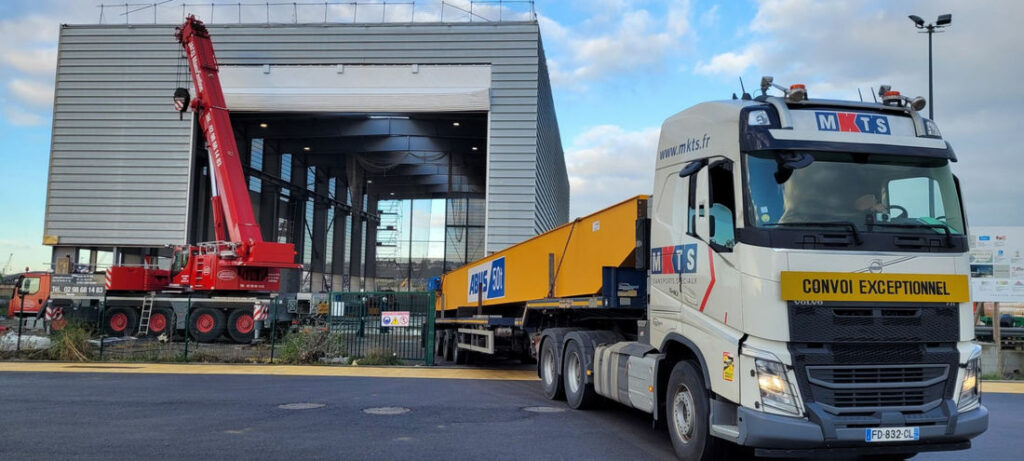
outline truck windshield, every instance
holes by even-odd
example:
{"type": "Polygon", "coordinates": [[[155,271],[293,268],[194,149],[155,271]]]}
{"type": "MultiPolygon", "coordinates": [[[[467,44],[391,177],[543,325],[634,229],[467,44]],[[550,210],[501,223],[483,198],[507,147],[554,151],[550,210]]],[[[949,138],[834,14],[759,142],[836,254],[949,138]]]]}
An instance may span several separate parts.
{"type": "Polygon", "coordinates": [[[853,232],[878,232],[963,234],[965,228],[956,188],[948,160],[942,159],[873,154],[806,152],[815,160],[807,166],[778,174],[783,168],[775,152],[746,154],[747,220],[755,226],[764,228],[781,227],[810,227],[833,226],[837,229],[848,228],[853,232]]]}
{"type": "Polygon", "coordinates": [[[18,289],[18,293],[26,295],[34,295],[39,291],[40,287],[40,279],[33,277],[26,277],[21,280],[18,289]]]}

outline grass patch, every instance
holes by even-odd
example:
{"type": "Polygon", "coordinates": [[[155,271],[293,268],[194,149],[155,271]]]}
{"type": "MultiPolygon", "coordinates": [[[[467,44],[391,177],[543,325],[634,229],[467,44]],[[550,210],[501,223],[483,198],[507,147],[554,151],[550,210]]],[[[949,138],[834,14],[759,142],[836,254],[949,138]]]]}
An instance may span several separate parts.
{"type": "Polygon", "coordinates": [[[361,358],[356,361],[356,364],[368,366],[395,365],[404,365],[403,361],[399,358],[390,349],[373,349],[368,352],[366,356],[361,358]]]}
{"type": "Polygon", "coordinates": [[[321,358],[328,358],[343,357],[348,354],[342,336],[336,333],[332,333],[320,328],[308,328],[292,332],[286,335],[282,341],[280,358],[283,363],[296,364],[309,364],[318,363],[321,358]]]}
{"type": "Polygon", "coordinates": [[[84,323],[73,322],[67,324],[63,329],[52,332],[50,336],[51,342],[50,346],[47,351],[47,355],[51,360],[84,362],[92,360],[92,349],[88,341],[93,333],[92,328],[84,323]]]}

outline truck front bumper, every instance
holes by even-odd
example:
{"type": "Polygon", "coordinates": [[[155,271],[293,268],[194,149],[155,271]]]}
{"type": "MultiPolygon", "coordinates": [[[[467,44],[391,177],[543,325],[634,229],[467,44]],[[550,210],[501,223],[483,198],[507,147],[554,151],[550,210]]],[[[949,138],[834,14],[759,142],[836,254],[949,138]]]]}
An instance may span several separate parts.
{"type": "MultiPolygon", "coordinates": [[[[843,427],[838,419],[829,415],[822,417],[821,424],[808,419],[769,414],[743,407],[738,408],[739,437],[737,441],[740,445],[755,447],[759,455],[770,456],[807,456],[826,449],[829,453],[846,452],[857,454],[909,453],[928,451],[940,451],[965,449],[970,447],[970,439],[984,432],[988,425],[988,409],[981,405],[976,409],[950,417],[948,423],[919,426],[920,440],[913,442],[865,442],[865,427],[843,427]],[[835,435],[826,438],[826,433],[835,435]]],[[[887,426],[913,426],[913,423],[904,422],[896,424],[883,424],[887,426]]]]}

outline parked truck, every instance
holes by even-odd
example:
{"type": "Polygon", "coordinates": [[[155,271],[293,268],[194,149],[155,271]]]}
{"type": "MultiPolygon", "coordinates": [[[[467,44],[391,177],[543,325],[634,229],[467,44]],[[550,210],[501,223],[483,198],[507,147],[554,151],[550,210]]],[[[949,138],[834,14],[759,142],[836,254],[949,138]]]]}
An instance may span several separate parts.
{"type": "Polygon", "coordinates": [[[173,329],[186,330],[198,341],[214,341],[225,333],[236,342],[251,342],[260,320],[254,316],[257,306],[266,306],[280,287],[281,270],[301,268],[294,261],[296,253],[293,244],[265,241],[255,220],[247,185],[219,78],[219,70],[209,32],[202,22],[190,15],[176,32],[175,38],[181,45],[196,92],[194,99],[186,88],[177,88],[174,93],[175,109],[182,113],[192,109],[208,150],[215,241],[175,246],[168,270],[146,258],[142,265],[114,265],[101,274],[66,274],[30,273],[20,280],[9,311],[20,315],[30,310],[37,312],[43,308],[44,296],[61,287],[50,299],[69,314],[81,310],[85,316],[100,316],[103,327],[108,333],[117,335],[158,333],[173,329]]]}
{"type": "Polygon", "coordinates": [[[686,460],[736,459],[735,451],[777,456],[852,455],[904,460],[918,452],[965,449],[988,425],[988,410],[981,404],[979,346],[975,343],[968,283],[967,230],[959,183],[949,166],[958,159],[933,122],[917,114],[925,101],[883,88],[881,103],[808,99],[804,85],[784,87],[764,77],[760,95],[699,104],[667,119],[661,126],[652,197],[640,195],[445,274],[439,282],[437,352],[460,363],[479,353],[538,359],[537,371],[547,398],[565,398],[571,408],[585,409],[602,397],[640,410],[665,423],[677,455],[686,460]]]}

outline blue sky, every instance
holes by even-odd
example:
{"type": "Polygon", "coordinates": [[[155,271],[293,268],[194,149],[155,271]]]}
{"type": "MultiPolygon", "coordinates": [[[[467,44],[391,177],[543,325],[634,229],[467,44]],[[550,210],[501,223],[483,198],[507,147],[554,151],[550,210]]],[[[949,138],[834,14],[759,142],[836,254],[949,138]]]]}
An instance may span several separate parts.
{"type": "MultiPolygon", "coordinates": [[[[632,194],[649,193],[658,129],[663,119],[700,101],[727,98],[740,90],[737,77],[742,76],[751,92],[762,75],[774,75],[779,83],[806,83],[811,97],[856,99],[858,87],[867,95],[884,82],[910,95],[927,95],[927,39],[916,32],[906,15],[916,14],[930,20],[943,13],[953,13],[953,25],[935,39],[935,119],[961,159],[953,168],[963,181],[971,225],[1024,225],[1024,188],[1021,183],[1020,141],[1012,136],[1024,131],[1018,110],[1024,103],[1016,77],[1024,74],[1024,59],[1013,18],[1024,17],[1024,3],[1011,0],[981,0],[974,2],[910,0],[896,2],[880,0],[749,0],[745,1],[653,0],[536,1],[572,189],[572,216],[584,214],[632,194]]],[[[0,152],[0,267],[13,251],[15,268],[44,269],[50,250],[41,245],[47,174],[57,33],[59,23],[96,23],[100,18],[96,0],[6,0],[0,3],[0,36],[5,37],[5,49],[0,50],[0,134],[6,145],[0,152]]],[[[181,0],[166,4],[180,9],[181,0]]]]}

